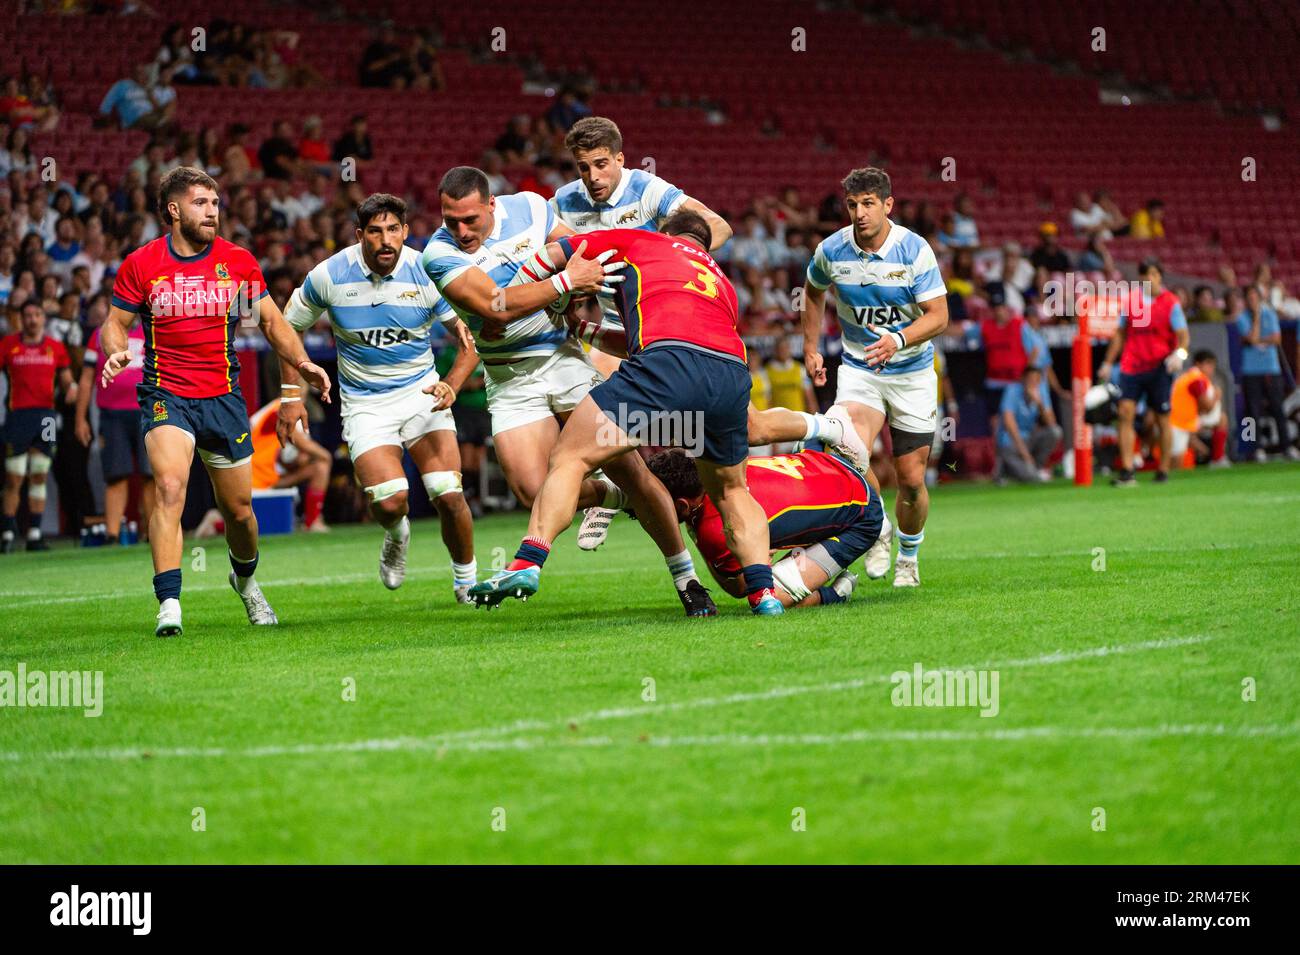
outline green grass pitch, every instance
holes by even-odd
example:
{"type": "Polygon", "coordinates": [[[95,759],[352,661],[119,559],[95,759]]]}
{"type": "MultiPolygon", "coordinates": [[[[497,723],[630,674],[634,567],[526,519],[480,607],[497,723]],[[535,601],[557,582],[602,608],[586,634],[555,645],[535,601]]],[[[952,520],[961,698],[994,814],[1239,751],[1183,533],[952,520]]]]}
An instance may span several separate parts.
{"type": "MultiPolygon", "coordinates": [[[[415,526],[407,584],[390,594],[377,581],[378,530],[372,526],[264,540],[259,577],[283,624],[254,631],[227,583],[223,543],[207,542],[207,570],[185,570],[185,636],[156,640],[147,548],[0,557],[0,670],[103,670],[106,701],[98,719],[73,709],[0,708],[0,863],[295,862],[799,862],[1300,863],[1300,468],[1283,464],[1175,476],[1169,486],[1116,489],[945,487],[936,492],[921,557],[922,589],[902,592],[866,579],[849,605],[756,619],[725,597],[719,619],[686,621],[657,552],[635,523],[620,518],[600,552],[579,553],[571,532],[559,541],[536,598],[489,613],[451,605],[449,566],[434,523],[415,526]],[[916,665],[998,670],[1000,711],[892,705],[890,674],[916,665]]],[[[525,521],[518,513],[477,523],[480,565],[515,547],[525,521]]]]}

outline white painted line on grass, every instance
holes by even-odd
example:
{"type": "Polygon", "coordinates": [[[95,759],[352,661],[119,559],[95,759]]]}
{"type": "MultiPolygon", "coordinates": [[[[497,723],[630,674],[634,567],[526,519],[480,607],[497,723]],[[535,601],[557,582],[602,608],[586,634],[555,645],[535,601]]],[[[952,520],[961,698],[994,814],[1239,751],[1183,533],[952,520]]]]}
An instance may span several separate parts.
{"type": "MultiPolygon", "coordinates": [[[[467,752],[537,748],[524,739],[500,739],[530,732],[558,730],[600,722],[779,699],[808,694],[842,692],[890,682],[890,674],[816,684],[773,687],[765,690],[630,707],[606,708],[556,720],[524,719],[493,727],[452,731],[425,737],[399,737],[325,743],[282,744],[236,749],[220,747],[145,747],[65,750],[44,753],[0,752],[0,761],[11,762],[78,759],[125,760],[144,758],[240,758],[356,752],[459,749],[467,752]]],[[[1196,635],[1056,652],[1033,657],[936,668],[954,670],[1009,669],[1043,666],[1201,644],[1214,639],[1208,635],[1196,635]]],[[[722,739],[730,737],[650,737],[654,739],[722,739]]],[[[991,730],[975,734],[980,738],[996,738],[991,730]]],[[[600,745],[589,740],[581,745],[600,745]]],[[[778,736],[752,738],[783,739],[778,736]]],[[[571,743],[584,739],[576,736],[571,743]]]]}

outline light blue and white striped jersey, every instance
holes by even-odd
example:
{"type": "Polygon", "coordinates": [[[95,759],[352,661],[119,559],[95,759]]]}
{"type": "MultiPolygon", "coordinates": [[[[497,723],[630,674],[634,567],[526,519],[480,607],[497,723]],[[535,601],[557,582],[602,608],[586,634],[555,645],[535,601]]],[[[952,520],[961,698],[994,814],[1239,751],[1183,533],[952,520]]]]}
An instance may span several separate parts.
{"type": "MultiPolygon", "coordinates": [[[[496,197],[493,231],[475,253],[467,253],[461,250],[451,233],[443,226],[430,238],[421,258],[421,266],[441,291],[471,268],[478,267],[500,288],[527,282],[520,267],[543,248],[557,221],[547,201],[535,193],[523,192],[496,197]]],[[[544,308],[527,317],[511,320],[501,338],[488,341],[479,338],[484,319],[447,300],[474,335],[477,348],[487,367],[553,354],[567,336],[567,329],[555,325],[544,308]]]]}
{"type": "Polygon", "coordinates": [[[865,349],[878,340],[882,330],[901,331],[921,316],[921,303],[947,294],[933,251],[922,237],[891,221],[890,230],[879,252],[869,253],[859,248],[853,237],[853,226],[847,226],[818,244],[807,270],[808,283],[821,290],[834,285],[843,340],[843,362],[880,375],[902,375],[933,367],[933,344],[929,341],[902,349],[884,366],[871,368],[865,360],[865,349]]]}
{"type": "Polygon", "coordinates": [[[387,393],[421,381],[434,367],[430,333],[434,321],[456,321],[456,316],[420,267],[420,253],[403,245],[396,267],[385,277],[371,271],[364,261],[359,243],[344,249],[313,267],[302,286],[295,290],[285,310],[286,320],[299,331],[310,327],[324,311],[329,313],[337,349],[340,392],[345,397],[362,398],[387,393]]]}
{"type": "Polygon", "coordinates": [[[619,183],[606,201],[595,203],[582,180],[575,180],[561,187],[550,201],[551,208],[561,221],[578,233],[611,228],[633,228],[653,231],[689,198],[681,189],[644,170],[624,168],[619,183]]]}

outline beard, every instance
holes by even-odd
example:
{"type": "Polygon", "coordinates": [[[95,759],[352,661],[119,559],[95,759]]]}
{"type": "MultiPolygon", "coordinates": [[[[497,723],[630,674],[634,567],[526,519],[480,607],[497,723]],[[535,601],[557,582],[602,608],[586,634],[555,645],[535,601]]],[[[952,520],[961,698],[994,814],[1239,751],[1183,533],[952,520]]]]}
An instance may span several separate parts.
{"type": "Polygon", "coordinates": [[[180,232],[187,242],[193,246],[204,246],[212,242],[216,234],[216,226],[203,225],[203,220],[197,219],[187,219],[183,217],[179,221],[180,232]]]}

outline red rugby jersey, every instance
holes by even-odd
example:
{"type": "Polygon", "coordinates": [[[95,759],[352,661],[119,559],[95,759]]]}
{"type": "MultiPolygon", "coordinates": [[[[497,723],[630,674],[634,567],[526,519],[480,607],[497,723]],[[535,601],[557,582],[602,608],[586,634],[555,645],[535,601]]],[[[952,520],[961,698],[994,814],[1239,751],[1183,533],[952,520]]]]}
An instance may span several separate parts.
{"type": "MultiPolygon", "coordinates": [[[[828,453],[808,450],[797,454],[749,458],[746,470],[748,490],[765,512],[769,523],[770,545],[773,550],[808,546],[823,541],[852,526],[862,519],[871,500],[871,491],[863,478],[849,466],[828,453]]],[[[739,574],[741,566],[726,544],[722,517],[711,500],[706,497],[691,530],[702,557],[725,576],[739,574]]]]}
{"type": "Polygon", "coordinates": [[[239,366],[234,349],[235,325],[251,306],[269,292],[257,259],[248,251],[218,236],[201,254],[182,257],[173,251],[169,234],[141,246],[126,258],[115,278],[112,305],[141,314],[146,339],[144,381],[183,397],[204,398],[234,392],[238,380],[239,366]]]}
{"type": "Polygon", "coordinates": [[[610,261],[627,260],[615,300],[626,329],[630,356],[655,343],[677,343],[746,363],[745,348],[737,330],[738,308],[735,290],[720,267],[708,253],[682,238],[640,229],[610,229],[564,237],[559,242],[569,256],[583,242],[588,243],[584,256],[590,258],[612,248],[619,253],[610,261]]]}
{"type": "Polygon", "coordinates": [[[10,410],[27,409],[53,409],[55,385],[59,370],[70,367],[70,358],[63,344],[44,335],[36,345],[23,343],[21,334],[12,334],[0,340],[0,370],[7,374],[9,381],[7,406],[10,410]]]}

